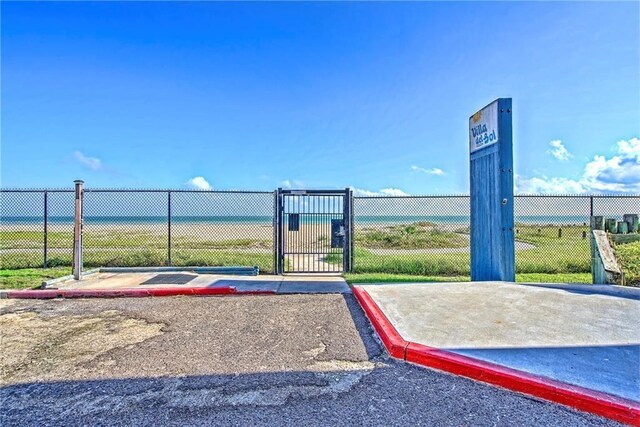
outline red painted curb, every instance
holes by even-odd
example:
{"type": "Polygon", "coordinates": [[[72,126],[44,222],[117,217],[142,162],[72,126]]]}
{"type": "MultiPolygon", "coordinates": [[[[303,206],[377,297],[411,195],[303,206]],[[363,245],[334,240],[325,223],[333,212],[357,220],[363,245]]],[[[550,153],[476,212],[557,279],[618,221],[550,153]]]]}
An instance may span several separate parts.
{"type": "Polygon", "coordinates": [[[370,296],[364,289],[354,286],[353,292],[381,338],[391,356],[409,362],[466,377],[568,406],[635,426],[640,426],[640,404],[626,399],[524,372],[443,350],[405,341],[370,296]],[[399,343],[405,343],[401,350],[397,347],[399,343]]]}
{"type": "Polygon", "coordinates": [[[8,291],[7,298],[28,299],[80,298],[105,298],[128,297],[152,297],[179,296],[183,295],[188,296],[227,295],[250,295],[273,294],[276,292],[270,291],[237,291],[235,287],[226,286],[220,287],[179,288],[175,287],[153,288],[103,289],[84,290],[80,289],[54,290],[30,290],[8,291]]]}
{"type": "Polygon", "coordinates": [[[410,342],[407,347],[405,355],[406,361],[448,372],[548,400],[632,425],[639,425],[640,419],[640,405],[631,401],[604,393],[569,384],[506,367],[450,352],[410,342]]]}
{"type": "Polygon", "coordinates": [[[404,359],[406,347],[409,343],[403,339],[378,306],[364,289],[354,286],[351,290],[359,302],[388,351],[391,356],[400,359],[404,359]]]}

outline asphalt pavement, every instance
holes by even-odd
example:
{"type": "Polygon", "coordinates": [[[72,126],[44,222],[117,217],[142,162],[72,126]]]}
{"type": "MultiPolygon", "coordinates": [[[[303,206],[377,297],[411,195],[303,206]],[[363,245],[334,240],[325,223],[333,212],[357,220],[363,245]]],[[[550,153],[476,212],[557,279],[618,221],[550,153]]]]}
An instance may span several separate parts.
{"type": "Polygon", "coordinates": [[[388,359],[352,294],[327,294],[323,295],[293,295],[47,300],[0,300],[0,328],[3,352],[0,356],[0,424],[7,425],[163,425],[268,426],[285,425],[308,426],[326,425],[345,426],[383,425],[492,426],[496,425],[557,426],[618,425],[612,421],[462,378],[388,359]]]}

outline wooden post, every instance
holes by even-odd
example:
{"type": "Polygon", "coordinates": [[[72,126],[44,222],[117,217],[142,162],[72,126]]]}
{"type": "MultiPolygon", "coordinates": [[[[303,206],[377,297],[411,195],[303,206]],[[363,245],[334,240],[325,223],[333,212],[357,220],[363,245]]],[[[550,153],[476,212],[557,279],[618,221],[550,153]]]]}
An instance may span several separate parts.
{"type": "Polygon", "coordinates": [[[84,182],[81,180],[75,180],[75,201],[74,224],[74,235],[73,258],[73,275],[75,280],[82,280],[82,275],[83,262],[82,257],[82,237],[83,217],[82,219],[83,186],[84,182]]]}
{"type": "Polygon", "coordinates": [[[593,214],[590,218],[590,244],[591,266],[592,284],[596,284],[597,280],[597,274],[595,266],[593,261],[596,257],[596,244],[594,234],[594,230],[604,230],[604,220],[603,216],[593,216],[593,214]]]}
{"type": "Polygon", "coordinates": [[[616,259],[615,252],[611,245],[606,232],[599,230],[592,231],[594,246],[592,253],[592,260],[593,284],[602,284],[625,285],[624,275],[616,259]]]}
{"type": "Polygon", "coordinates": [[[512,122],[512,99],[501,97],[469,117],[470,186],[471,225],[470,229],[471,245],[471,281],[515,281],[514,214],[513,177],[512,122]]]}
{"type": "Polygon", "coordinates": [[[628,225],[626,221],[618,221],[617,224],[617,234],[627,234],[628,232],[628,225]]]}
{"type": "Polygon", "coordinates": [[[604,217],[602,216],[591,216],[590,225],[591,230],[604,230],[604,217]]]}
{"type": "Polygon", "coordinates": [[[604,231],[614,234],[618,233],[617,232],[617,223],[616,219],[612,218],[608,218],[605,220],[605,224],[604,231]]]}
{"type": "Polygon", "coordinates": [[[624,214],[623,216],[623,220],[627,223],[628,227],[628,232],[631,233],[637,233],[639,230],[639,219],[638,214],[624,214]]]}

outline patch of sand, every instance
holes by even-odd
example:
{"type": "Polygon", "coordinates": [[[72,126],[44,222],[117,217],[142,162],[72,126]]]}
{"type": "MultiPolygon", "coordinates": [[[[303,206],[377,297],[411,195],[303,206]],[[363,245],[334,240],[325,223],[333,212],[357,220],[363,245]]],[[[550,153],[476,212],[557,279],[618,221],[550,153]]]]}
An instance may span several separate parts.
{"type": "MultiPolygon", "coordinates": [[[[14,312],[6,312],[0,315],[0,331],[2,351],[0,353],[0,384],[16,383],[37,378],[39,381],[57,378],[66,371],[82,370],[82,365],[104,355],[112,350],[137,344],[161,334],[164,325],[160,323],[150,323],[143,319],[129,317],[118,311],[109,310],[89,315],[63,315],[45,318],[35,311],[19,310],[14,312]]],[[[109,359],[99,361],[103,369],[108,369],[111,363],[109,359]]],[[[0,308],[7,308],[12,304],[2,301],[0,308]]]]}

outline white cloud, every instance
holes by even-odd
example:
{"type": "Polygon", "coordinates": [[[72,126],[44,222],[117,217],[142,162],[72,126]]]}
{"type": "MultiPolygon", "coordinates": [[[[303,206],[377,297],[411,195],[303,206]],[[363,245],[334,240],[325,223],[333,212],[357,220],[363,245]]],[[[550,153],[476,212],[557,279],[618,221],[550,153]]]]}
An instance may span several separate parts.
{"type": "Polygon", "coordinates": [[[550,194],[577,194],[586,192],[585,187],[579,182],[571,179],[554,177],[550,178],[543,175],[542,177],[524,178],[517,175],[515,185],[517,193],[530,193],[535,194],[539,193],[550,194]]]}
{"type": "Polygon", "coordinates": [[[281,183],[282,187],[286,189],[299,188],[304,188],[304,182],[303,182],[299,180],[283,180],[281,183]]]}
{"type": "Polygon", "coordinates": [[[595,191],[602,192],[640,192],[640,138],[633,138],[629,140],[622,140],[617,142],[617,154],[608,159],[604,156],[595,156],[593,160],[586,165],[582,180],[585,184],[595,191]]]}
{"type": "Polygon", "coordinates": [[[566,148],[562,143],[561,140],[552,140],[549,144],[551,148],[546,151],[559,161],[568,161],[572,156],[566,148]]]}
{"type": "Polygon", "coordinates": [[[212,186],[209,183],[205,178],[201,176],[198,176],[191,179],[187,182],[187,185],[196,189],[205,190],[212,190],[212,186]]]}
{"type": "Polygon", "coordinates": [[[435,175],[439,176],[444,175],[444,171],[442,169],[436,168],[427,169],[412,164],[411,169],[414,171],[422,172],[431,175],[435,175]]]}
{"type": "Polygon", "coordinates": [[[395,188],[385,188],[378,191],[373,191],[362,189],[352,188],[354,195],[359,196],[408,196],[409,194],[399,189],[395,188]]]}
{"type": "Polygon", "coordinates": [[[388,196],[408,196],[408,194],[403,191],[399,189],[393,188],[386,188],[380,190],[380,194],[388,196]]]}
{"type": "Polygon", "coordinates": [[[76,160],[80,163],[95,171],[101,170],[103,166],[101,160],[97,158],[85,156],[82,152],[78,151],[74,151],[73,155],[76,160]]]}
{"type": "Polygon", "coordinates": [[[632,138],[618,141],[616,145],[616,154],[609,159],[602,155],[597,155],[586,164],[581,178],[577,180],[560,177],[548,177],[544,176],[530,178],[516,177],[516,186],[518,192],[563,193],[640,193],[640,138],[632,138]]]}

